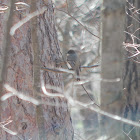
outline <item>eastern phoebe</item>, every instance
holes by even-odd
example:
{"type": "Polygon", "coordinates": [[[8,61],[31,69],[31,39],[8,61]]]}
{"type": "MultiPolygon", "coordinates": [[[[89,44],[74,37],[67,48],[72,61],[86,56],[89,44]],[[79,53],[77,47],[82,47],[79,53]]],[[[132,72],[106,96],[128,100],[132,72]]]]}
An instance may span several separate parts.
{"type": "Polygon", "coordinates": [[[81,71],[79,58],[78,57],[75,51],[73,50],[69,50],[67,53],[67,62],[68,68],[74,70],[75,72],[77,77],[77,81],[80,81],[79,74],[80,70],[81,71]]]}

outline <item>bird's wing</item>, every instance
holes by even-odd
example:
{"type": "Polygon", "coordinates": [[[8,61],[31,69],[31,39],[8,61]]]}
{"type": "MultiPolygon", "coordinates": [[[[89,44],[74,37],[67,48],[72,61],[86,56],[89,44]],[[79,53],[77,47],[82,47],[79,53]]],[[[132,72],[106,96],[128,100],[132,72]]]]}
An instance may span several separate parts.
{"type": "Polygon", "coordinates": [[[67,61],[68,63],[68,67],[69,69],[73,69],[74,71],[75,67],[75,61],[67,61]]]}

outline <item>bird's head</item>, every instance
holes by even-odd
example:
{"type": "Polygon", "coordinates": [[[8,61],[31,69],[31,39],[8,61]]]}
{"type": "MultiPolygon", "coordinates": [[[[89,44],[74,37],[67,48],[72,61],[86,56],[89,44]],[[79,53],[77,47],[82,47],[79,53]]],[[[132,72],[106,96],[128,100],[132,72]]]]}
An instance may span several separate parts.
{"type": "Polygon", "coordinates": [[[73,50],[69,50],[67,53],[67,55],[71,54],[75,54],[76,52],[73,50]]]}

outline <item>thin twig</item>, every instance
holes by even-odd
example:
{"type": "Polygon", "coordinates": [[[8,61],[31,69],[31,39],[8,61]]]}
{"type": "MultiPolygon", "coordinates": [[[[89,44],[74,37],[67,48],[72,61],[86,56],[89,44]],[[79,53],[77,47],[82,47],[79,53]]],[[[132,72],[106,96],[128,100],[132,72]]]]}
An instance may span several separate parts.
{"type": "Polygon", "coordinates": [[[81,66],[81,68],[94,68],[99,66],[97,63],[96,65],[86,66],[81,66]]]}
{"type": "Polygon", "coordinates": [[[123,132],[129,139],[130,140],[134,140],[132,139],[131,139],[129,135],[123,131],[123,132]]]}
{"type": "Polygon", "coordinates": [[[86,26],[85,26],[74,17],[70,14],[60,9],[56,8],[53,8],[59,11],[63,12],[68,15],[76,21],[87,31],[94,36],[99,39],[102,39],[100,37],[94,34],[89,30],[88,30],[86,26]]]}
{"type": "Polygon", "coordinates": [[[66,69],[58,68],[48,68],[44,67],[46,68],[41,68],[41,70],[54,72],[57,73],[67,73],[74,74],[74,71],[66,69]]]}
{"type": "Polygon", "coordinates": [[[91,100],[92,102],[93,100],[93,102],[96,106],[101,107],[99,105],[95,103],[95,102],[91,97],[85,88],[83,84],[81,85],[87,94],[88,96],[91,100]]]}

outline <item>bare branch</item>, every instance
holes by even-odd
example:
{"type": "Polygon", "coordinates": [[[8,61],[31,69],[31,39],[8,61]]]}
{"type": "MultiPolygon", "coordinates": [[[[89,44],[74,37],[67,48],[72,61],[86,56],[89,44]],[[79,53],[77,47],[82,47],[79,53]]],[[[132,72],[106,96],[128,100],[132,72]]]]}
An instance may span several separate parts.
{"type": "Polygon", "coordinates": [[[3,13],[7,11],[9,7],[7,5],[0,3],[0,13],[3,13]]]}
{"type": "Polygon", "coordinates": [[[95,112],[108,117],[121,122],[131,125],[138,127],[140,127],[140,123],[139,125],[137,122],[126,119],[116,115],[114,115],[110,113],[104,111],[98,108],[96,108],[92,106],[88,106],[88,105],[75,100],[76,101],[72,101],[76,103],[75,104],[79,105],[87,109],[91,109],[89,110],[95,111],[95,112]]]}
{"type": "Polygon", "coordinates": [[[132,140],[128,134],[123,131],[123,133],[130,139],[128,140],[132,140]]]}
{"type": "Polygon", "coordinates": [[[93,105],[94,104],[99,107],[101,107],[96,103],[95,102],[91,97],[85,88],[84,85],[81,85],[87,94],[91,101],[93,101],[93,105]]]}
{"type": "Polygon", "coordinates": [[[28,3],[20,2],[16,2],[15,5],[16,5],[16,9],[17,11],[20,10],[24,10],[31,7],[29,6],[31,5],[26,4],[28,3]]]}
{"type": "Polygon", "coordinates": [[[74,71],[66,69],[60,68],[48,68],[44,67],[46,68],[41,68],[41,70],[54,72],[57,73],[67,73],[74,74],[74,71]]]}
{"type": "Polygon", "coordinates": [[[3,101],[7,99],[12,96],[16,96],[21,99],[27,101],[28,101],[36,105],[39,105],[41,103],[39,101],[33,98],[22,93],[17,91],[13,88],[11,87],[7,84],[4,85],[4,86],[7,90],[11,92],[12,93],[8,93],[8,95],[6,94],[1,97],[2,102],[3,101]]]}
{"type": "Polygon", "coordinates": [[[56,8],[55,9],[64,13],[68,15],[76,21],[87,31],[92,35],[99,39],[101,39],[101,38],[94,34],[89,30],[88,29],[88,28],[81,23],[74,17],[68,13],[60,9],[56,8]]]}
{"type": "Polygon", "coordinates": [[[41,88],[44,94],[50,97],[66,97],[62,94],[56,93],[49,93],[46,89],[46,88],[43,77],[43,72],[41,72],[41,88]]]}
{"type": "Polygon", "coordinates": [[[0,122],[0,126],[3,130],[12,135],[17,135],[17,132],[15,132],[5,127],[7,125],[12,122],[14,121],[9,119],[11,118],[9,117],[6,121],[2,122],[0,122]]]}
{"type": "Polygon", "coordinates": [[[27,15],[27,17],[26,17],[17,23],[12,27],[10,31],[10,35],[13,36],[14,35],[16,30],[22,26],[24,24],[34,17],[39,15],[45,12],[47,9],[46,7],[42,7],[41,9],[36,11],[32,13],[27,15]]]}
{"type": "Polygon", "coordinates": [[[94,68],[99,66],[101,65],[95,64],[97,65],[85,66],[81,66],[81,68],[94,68]]]}

